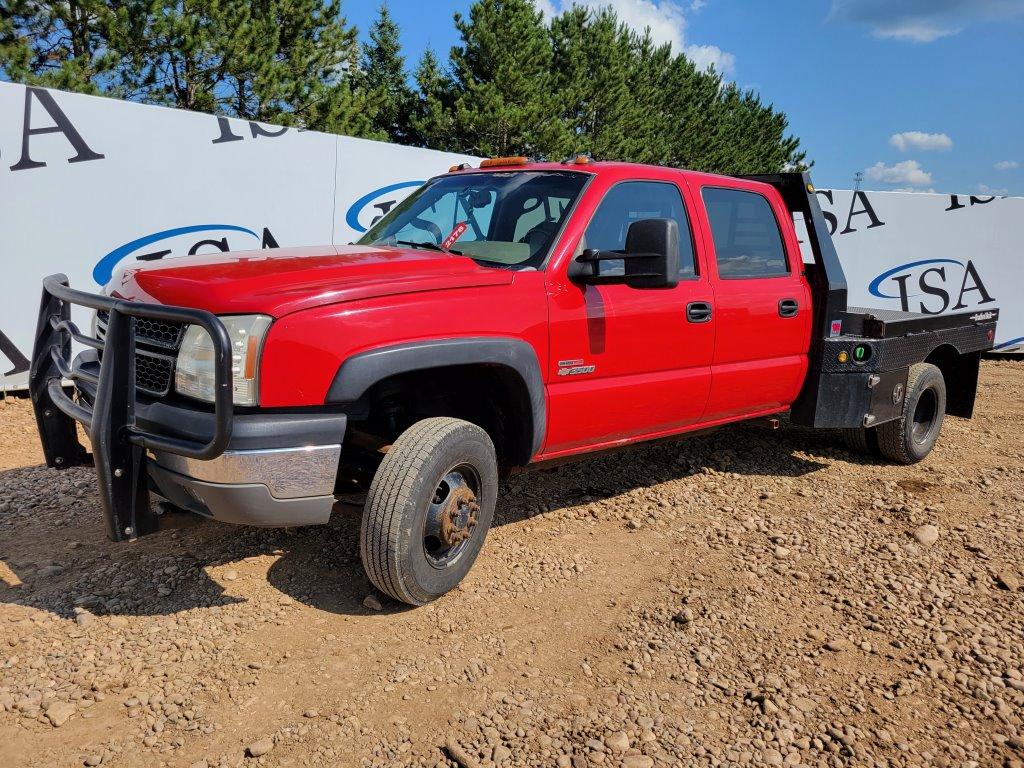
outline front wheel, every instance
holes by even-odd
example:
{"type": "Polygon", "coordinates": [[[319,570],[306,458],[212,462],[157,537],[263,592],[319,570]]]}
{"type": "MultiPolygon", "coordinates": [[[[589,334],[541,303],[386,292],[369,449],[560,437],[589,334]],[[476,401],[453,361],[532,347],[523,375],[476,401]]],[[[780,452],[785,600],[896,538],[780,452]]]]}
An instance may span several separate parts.
{"type": "Polygon", "coordinates": [[[946,404],[946,387],[941,371],[933,364],[921,363],[910,367],[903,410],[900,418],[877,426],[878,449],[884,457],[902,464],[911,464],[921,461],[931,452],[937,440],[943,423],[946,404]]]}
{"type": "Polygon", "coordinates": [[[376,472],[365,502],[361,531],[361,558],[367,575],[376,587],[400,602],[422,606],[449,591],[461,582],[479,553],[492,520],[497,496],[498,473],[494,445],[486,432],[475,425],[455,418],[437,417],[416,422],[396,439],[376,472]]]}

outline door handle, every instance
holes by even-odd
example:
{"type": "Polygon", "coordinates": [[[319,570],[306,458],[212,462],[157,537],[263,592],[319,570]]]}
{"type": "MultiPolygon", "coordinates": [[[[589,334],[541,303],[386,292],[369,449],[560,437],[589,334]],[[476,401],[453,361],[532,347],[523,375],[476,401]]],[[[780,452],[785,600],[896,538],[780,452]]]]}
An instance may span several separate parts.
{"type": "Polygon", "coordinates": [[[704,323],[709,322],[712,318],[712,308],[710,304],[706,302],[690,302],[686,308],[687,320],[692,323],[704,323]]]}
{"type": "Polygon", "coordinates": [[[778,315],[785,318],[797,316],[799,306],[797,301],[793,299],[781,299],[778,304],[778,315]]]}

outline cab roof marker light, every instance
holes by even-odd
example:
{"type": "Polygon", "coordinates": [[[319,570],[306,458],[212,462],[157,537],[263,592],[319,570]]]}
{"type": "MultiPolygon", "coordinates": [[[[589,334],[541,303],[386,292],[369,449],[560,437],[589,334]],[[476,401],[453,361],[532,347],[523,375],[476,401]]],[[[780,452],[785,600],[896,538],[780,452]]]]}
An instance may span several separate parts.
{"type": "Polygon", "coordinates": [[[496,157],[483,160],[480,164],[481,169],[486,168],[508,166],[519,166],[528,164],[528,158],[524,156],[509,156],[507,157],[496,157]]]}
{"type": "Polygon", "coordinates": [[[449,168],[448,172],[450,173],[467,169],[472,167],[469,163],[465,162],[453,165],[449,168]]]}
{"type": "Polygon", "coordinates": [[[562,161],[564,165],[585,165],[594,162],[592,155],[588,153],[578,153],[571,156],[562,161]]]}

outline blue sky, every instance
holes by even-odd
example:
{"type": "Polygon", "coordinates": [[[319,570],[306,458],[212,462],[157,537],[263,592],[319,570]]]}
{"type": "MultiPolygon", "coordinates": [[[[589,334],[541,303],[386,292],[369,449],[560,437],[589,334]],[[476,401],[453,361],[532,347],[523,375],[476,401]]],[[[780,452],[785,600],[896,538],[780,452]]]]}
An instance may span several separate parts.
{"type": "MultiPolygon", "coordinates": [[[[902,189],[956,193],[1024,195],[1024,0],[680,0],[581,0],[586,5],[613,5],[623,20],[639,28],[650,26],[655,37],[686,51],[700,63],[714,63],[740,85],[754,88],[788,115],[792,128],[815,163],[812,173],[818,186],[850,188],[856,171],[864,172],[864,188],[889,190],[902,189]]],[[[402,42],[411,68],[428,45],[444,58],[457,40],[452,14],[469,9],[470,0],[387,0],[402,30],[402,42]]],[[[348,0],[343,11],[364,37],[380,4],[376,0],[348,0]]],[[[572,4],[572,0],[535,0],[548,15],[572,4]]]]}

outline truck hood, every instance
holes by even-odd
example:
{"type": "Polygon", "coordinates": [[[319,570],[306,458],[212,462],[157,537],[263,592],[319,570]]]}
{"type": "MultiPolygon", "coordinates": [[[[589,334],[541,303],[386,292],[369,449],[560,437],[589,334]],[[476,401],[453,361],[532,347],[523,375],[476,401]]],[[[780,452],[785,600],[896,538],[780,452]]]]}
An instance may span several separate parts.
{"type": "Polygon", "coordinates": [[[360,246],[326,246],[302,248],[286,248],[180,257],[159,264],[131,265],[115,275],[110,285],[110,295],[131,300],[199,308],[218,314],[265,313],[275,318],[317,306],[405,293],[503,285],[513,282],[512,271],[482,267],[468,258],[425,250],[360,246]]]}

